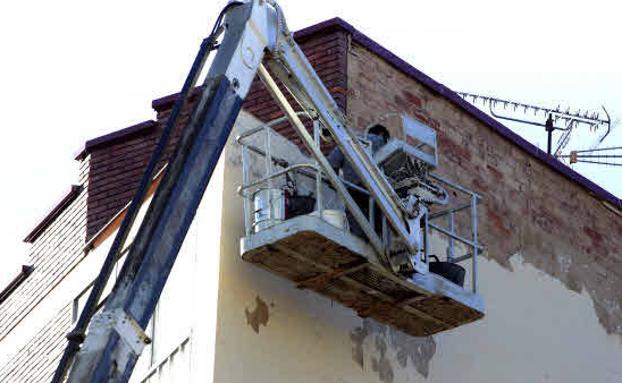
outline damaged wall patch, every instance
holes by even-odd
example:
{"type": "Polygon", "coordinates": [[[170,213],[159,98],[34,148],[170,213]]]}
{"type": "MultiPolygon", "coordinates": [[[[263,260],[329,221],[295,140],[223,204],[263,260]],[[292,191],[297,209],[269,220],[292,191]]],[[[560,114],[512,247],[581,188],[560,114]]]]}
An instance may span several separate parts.
{"type": "Polygon", "coordinates": [[[248,307],[244,309],[247,323],[258,335],[260,325],[267,326],[269,319],[269,306],[258,296],[256,296],[255,301],[255,308],[250,311],[248,307]]]}
{"type": "Polygon", "coordinates": [[[365,366],[366,353],[370,355],[371,369],[377,373],[382,382],[389,383],[393,381],[394,373],[391,361],[395,359],[401,368],[408,368],[408,360],[419,374],[427,378],[429,374],[429,364],[436,352],[436,343],[433,337],[413,337],[395,330],[388,326],[380,324],[370,319],[364,319],[361,326],[354,328],[350,333],[350,339],[352,343],[352,358],[363,370],[365,366]],[[389,346],[392,350],[391,355],[387,354],[389,346]],[[365,341],[368,339],[373,340],[373,344],[365,341]]]}

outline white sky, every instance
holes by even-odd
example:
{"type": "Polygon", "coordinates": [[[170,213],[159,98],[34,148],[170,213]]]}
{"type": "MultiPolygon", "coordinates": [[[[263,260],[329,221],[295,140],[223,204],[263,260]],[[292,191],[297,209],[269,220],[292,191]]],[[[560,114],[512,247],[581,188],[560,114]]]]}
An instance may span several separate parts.
{"type": "MultiPolygon", "coordinates": [[[[26,246],[20,242],[77,178],[77,163],[72,159],[85,140],[155,117],[150,105],[151,100],[179,90],[202,38],[207,34],[225,1],[108,0],[104,2],[23,0],[2,2],[0,6],[0,120],[3,137],[0,141],[0,163],[2,174],[0,237],[0,288],[16,275],[19,265],[25,262],[26,246]]],[[[281,0],[291,29],[296,30],[337,15],[422,71],[451,88],[553,106],[559,104],[596,109],[604,103],[616,119],[622,117],[622,51],[620,47],[620,10],[614,1],[532,1],[511,2],[478,0],[464,1],[305,1],[281,0]]],[[[622,195],[622,168],[576,168],[585,171],[614,194],[622,195]]],[[[622,126],[603,145],[622,145],[622,126]]],[[[545,137],[537,128],[530,128],[529,137],[545,137]]]]}

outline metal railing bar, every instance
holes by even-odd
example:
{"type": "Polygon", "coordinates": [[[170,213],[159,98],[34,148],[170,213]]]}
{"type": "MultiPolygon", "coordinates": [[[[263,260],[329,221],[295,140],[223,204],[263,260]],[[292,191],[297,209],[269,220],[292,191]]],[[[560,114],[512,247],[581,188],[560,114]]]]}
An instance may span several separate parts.
{"type": "Polygon", "coordinates": [[[473,248],[472,252],[474,255],[472,258],[472,292],[477,293],[478,285],[477,277],[478,275],[477,258],[476,254],[477,254],[479,250],[478,239],[478,233],[477,210],[477,198],[474,194],[471,199],[471,224],[473,248]]]}
{"type": "MultiPolygon", "coordinates": [[[[260,156],[266,157],[266,152],[256,146],[248,144],[241,144],[243,148],[244,147],[246,148],[250,151],[260,156]]],[[[290,166],[288,161],[284,159],[279,157],[271,156],[271,161],[276,165],[282,167],[286,167],[290,166]]]]}
{"type": "MultiPolygon", "coordinates": [[[[264,124],[262,124],[245,132],[242,133],[236,137],[236,141],[241,144],[243,139],[260,132],[264,130],[266,127],[270,128],[281,123],[289,121],[288,120],[287,116],[283,116],[276,119],[270,121],[264,124]]],[[[312,118],[307,112],[301,111],[296,113],[298,116],[305,117],[312,119],[312,118]]]]}
{"type": "Polygon", "coordinates": [[[317,167],[313,164],[309,163],[308,164],[302,163],[304,164],[296,164],[277,172],[253,182],[246,185],[243,185],[238,188],[238,194],[244,197],[245,196],[244,191],[251,188],[259,185],[270,180],[300,168],[311,168],[317,171],[317,167]]]}
{"type": "MultiPolygon", "coordinates": [[[[436,212],[429,215],[430,219],[430,220],[442,217],[447,215],[451,213],[456,213],[469,208],[471,207],[471,203],[467,203],[469,204],[460,205],[454,208],[451,208],[436,212]]],[[[478,204],[482,202],[478,199],[478,204]]]]}
{"type": "Polygon", "coordinates": [[[430,177],[455,189],[463,192],[467,194],[475,196],[479,199],[481,199],[481,196],[475,192],[462,186],[449,181],[442,177],[436,174],[430,172],[429,177],[430,177]]]}
{"type": "MultiPolygon", "coordinates": [[[[434,229],[458,241],[470,246],[474,246],[474,242],[449,231],[446,229],[435,224],[429,222],[429,226],[434,229]]],[[[480,246],[478,246],[478,249],[480,250],[484,249],[480,246]]]]}
{"type": "MultiPolygon", "coordinates": [[[[250,196],[244,196],[243,200],[244,206],[245,235],[247,236],[251,234],[251,230],[252,220],[250,211],[252,204],[250,196]]],[[[243,185],[249,184],[250,180],[250,176],[248,168],[248,150],[247,146],[242,145],[242,173],[243,185]]]]}
{"type": "MultiPolygon", "coordinates": [[[[341,182],[350,188],[362,193],[369,195],[369,192],[363,187],[350,182],[340,177],[341,182]]],[[[286,168],[290,166],[288,161],[279,157],[271,156],[273,163],[281,167],[286,168]]],[[[247,144],[242,144],[243,147],[247,147],[251,151],[261,156],[266,156],[265,152],[255,146],[247,144]]],[[[298,168],[295,172],[309,178],[315,179],[317,175],[298,168]]],[[[328,182],[324,183],[324,185],[334,190],[335,190],[333,186],[328,182]]],[[[322,175],[322,181],[328,181],[328,178],[322,175]]]]}
{"type": "MultiPolygon", "coordinates": [[[[318,215],[321,219],[323,216],[323,206],[322,183],[322,173],[320,169],[320,164],[316,159],[314,163],[316,164],[317,170],[315,176],[316,199],[318,215]]],[[[321,135],[320,128],[320,124],[319,120],[315,119],[313,121],[313,126],[314,140],[316,145],[319,146],[321,145],[320,137],[321,135]]]]}
{"type": "MultiPolygon", "coordinates": [[[[452,261],[455,257],[454,258],[455,252],[454,239],[450,237],[449,240],[447,252],[447,259],[448,261],[452,261]]],[[[454,233],[456,232],[455,223],[455,212],[452,210],[449,211],[448,219],[448,223],[449,227],[448,228],[450,232],[454,233]]]]}
{"type": "MultiPolygon", "coordinates": [[[[466,254],[458,257],[454,257],[451,261],[453,263],[458,263],[462,262],[471,258],[473,253],[471,252],[470,252],[466,254]]],[[[480,247],[478,250],[478,255],[482,254],[483,252],[483,248],[480,247]]]]}

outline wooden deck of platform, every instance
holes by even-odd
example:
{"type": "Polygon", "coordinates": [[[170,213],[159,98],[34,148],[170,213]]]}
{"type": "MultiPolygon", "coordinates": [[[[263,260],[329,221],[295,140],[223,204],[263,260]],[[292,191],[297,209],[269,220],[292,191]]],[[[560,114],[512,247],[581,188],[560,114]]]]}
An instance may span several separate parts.
{"type": "Polygon", "coordinates": [[[406,279],[389,272],[380,265],[371,248],[360,239],[336,228],[315,216],[300,216],[241,239],[242,259],[258,265],[292,281],[300,288],[310,289],[355,310],[362,317],[369,317],[413,336],[425,336],[448,330],[484,317],[484,306],[482,298],[478,294],[473,294],[433,273],[417,274],[411,279],[406,279]]]}

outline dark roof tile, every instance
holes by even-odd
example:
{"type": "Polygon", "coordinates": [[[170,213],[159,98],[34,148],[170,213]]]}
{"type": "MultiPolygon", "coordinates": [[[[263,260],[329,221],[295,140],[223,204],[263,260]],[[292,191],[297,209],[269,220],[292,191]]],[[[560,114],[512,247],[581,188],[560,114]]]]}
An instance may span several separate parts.
{"type": "Polygon", "coordinates": [[[82,186],[72,185],[68,192],[66,192],[62,198],[25,238],[23,241],[27,243],[33,243],[45,230],[78,196],[83,190],[82,186]]]}
{"type": "Polygon", "coordinates": [[[84,146],[74,158],[77,160],[83,159],[89,152],[98,147],[109,145],[131,137],[149,132],[152,128],[156,126],[157,122],[153,120],[147,120],[123,129],[86,141],[84,146]]]}

